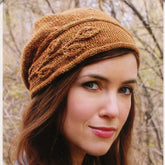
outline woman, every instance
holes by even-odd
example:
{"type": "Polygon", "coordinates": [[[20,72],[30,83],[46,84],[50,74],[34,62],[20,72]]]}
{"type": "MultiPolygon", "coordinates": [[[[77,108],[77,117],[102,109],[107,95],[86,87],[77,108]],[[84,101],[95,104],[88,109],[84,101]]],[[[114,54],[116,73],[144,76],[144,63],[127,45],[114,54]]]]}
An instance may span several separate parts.
{"type": "Polygon", "coordinates": [[[22,78],[31,95],[31,100],[23,115],[22,127],[17,140],[16,154],[17,164],[42,165],[107,165],[111,164],[116,165],[128,165],[128,154],[134,117],[134,99],[133,92],[136,85],[137,71],[139,67],[139,54],[132,37],[115,19],[98,10],[84,8],[66,11],[62,13],[45,16],[38,20],[35,24],[35,29],[32,37],[25,47],[22,57],[22,78]]]}

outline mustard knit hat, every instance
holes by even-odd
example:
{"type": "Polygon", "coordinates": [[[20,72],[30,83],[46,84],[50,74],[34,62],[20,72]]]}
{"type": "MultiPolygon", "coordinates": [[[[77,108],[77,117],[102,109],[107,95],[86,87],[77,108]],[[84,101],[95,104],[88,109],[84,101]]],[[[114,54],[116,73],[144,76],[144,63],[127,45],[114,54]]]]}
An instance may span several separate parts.
{"type": "Polygon", "coordinates": [[[34,31],[32,36],[30,40],[25,47],[23,53],[22,57],[21,72],[23,80],[26,86],[30,91],[32,96],[33,96],[44,87],[49,84],[58,76],[69,70],[87,58],[102,52],[117,48],[126,48],[133,49],[139,57],[139,52],[135,45],[134,41],[132,37],[125,28],[122,27],[115,19],[104,13],[98,10],[87,8],[79,8],[70,10],[57,14],[53,14],[44,16],[36,21],[34,31]]]}

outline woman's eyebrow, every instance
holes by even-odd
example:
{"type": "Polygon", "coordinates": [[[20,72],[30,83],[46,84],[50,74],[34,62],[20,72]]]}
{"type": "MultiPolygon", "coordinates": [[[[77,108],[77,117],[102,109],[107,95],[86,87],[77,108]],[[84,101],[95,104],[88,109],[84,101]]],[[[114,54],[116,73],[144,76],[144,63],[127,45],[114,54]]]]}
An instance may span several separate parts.
{"type": "MultiPolygon", "coordinates": [[[[106,78],[99,75],[93,74],[88,74],[90,75],[85,75],[81,77],[92,77],[93,78],[102,80],[106,82],[110,82],[111,81],[106,78]]],[[[136,79],[131,79],[129,80],[123,81],[122,84],[128,84],[133,83],[137,83],[136,79]]]]}
{"type": "Polygon", "coordinates": [[[133,80],[128,80],[121,83],[123,84],[128,84],[133,83],[137,83],[136,79],[131,79],[133,80]]]}
{"type": "Polygon", "coordinates": [[[102,80],[106,82],[110,82],[108,79],[99,75],[94,74],[90,74],[88,75],[84,75],[81,77],[89,77],[102,80]]]}

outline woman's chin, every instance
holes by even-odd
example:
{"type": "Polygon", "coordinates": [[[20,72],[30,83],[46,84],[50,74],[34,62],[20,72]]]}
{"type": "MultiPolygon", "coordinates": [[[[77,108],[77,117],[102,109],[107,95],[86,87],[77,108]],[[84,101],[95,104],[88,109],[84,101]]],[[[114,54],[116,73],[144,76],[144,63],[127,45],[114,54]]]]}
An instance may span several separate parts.
{"type": "Polygon", "coordinates": [[[101,156],[105,155],[108,151],[110,149],[99,149],[101,150],[96,150],[92,152],[93,151],[87,153],[90,155],[95,156],[101,156]]]}

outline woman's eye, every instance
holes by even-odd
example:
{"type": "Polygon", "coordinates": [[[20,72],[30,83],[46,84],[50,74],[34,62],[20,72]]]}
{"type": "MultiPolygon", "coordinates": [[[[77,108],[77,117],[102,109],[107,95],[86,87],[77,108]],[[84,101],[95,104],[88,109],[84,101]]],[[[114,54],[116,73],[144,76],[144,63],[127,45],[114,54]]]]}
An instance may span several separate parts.
{"type": "Polygon", "coordinates": [[[93,90],[97,90],[99,87],[98,83],[94,81],[90,81],[92,82],[87,82],[82,85],[87,89],[93,90]]]}
{"type": "Polygon", "coordinates": [[[129,87],[123,87],[119,89],[119,92],[125,95],[129,95],[133,93],[133,89],[129,87]]]}

